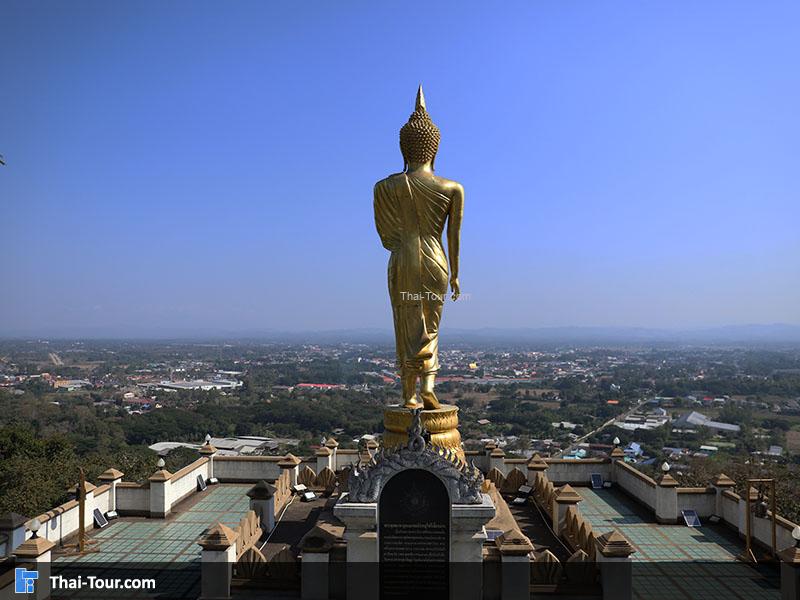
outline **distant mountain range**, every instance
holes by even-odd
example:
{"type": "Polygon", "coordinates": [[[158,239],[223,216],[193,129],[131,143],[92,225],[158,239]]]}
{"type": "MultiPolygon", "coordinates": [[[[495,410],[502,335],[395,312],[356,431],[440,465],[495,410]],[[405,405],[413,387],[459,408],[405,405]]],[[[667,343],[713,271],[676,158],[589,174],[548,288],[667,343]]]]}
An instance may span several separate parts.
{"type": "Polygon", "coordinates": [[[511,329],[458,330],[451,333],[468,338],[524,341],[577,342],[659,342],[704,343],[764,342],[779,343],[800,343],[800,325],[782,324],[751,324],[698,328],[683,328],[679,329],[624,327],[559,327],[511,329]]]}
{"type": "MultiPolygon", "coordinates": [[[[662,328],[614,327],[579,327],[575,326],[528,328],[482,328],[478,329],[446,328],[443,333],[450,342],[477,343],[536,343],[557,344],[561,343],[584,344],[613,343],[617,344],[668,343],[699,344],[800,344],[800,325],[782,324],[753,324],[714,327],[670,329],[662,328]]],[[[267,337],[324,342],[344,341],[369,343],[392,342],[393,334],[390,330],[372,329],[353,329],[312,332],[271,332],[267,337]]]]}
{"type": "MultiPolygon", "coordinates": [[[[481,328],[477,329],[445,328],[443,333],[448,343],[491,344],[573,344],[582,345],[615,344],[693,344],[800,345],[800,325],[776,323],[689,328],[587,327],[570,326],[527,328],[481,328]]],[[[137,335],[118,335],[111,332],[70,332],[66,331],[54,332],[49,335],[0,335],[0,338],[32,339],[137,339],[271,341],[298,343],[334,343],[338,342],[388,344],[393,343],[393,333],[390,329],[370,328],[315,331],[289,331],[273,330],[229,331],[162,331],[157,334],[142,332],[137,335]]]]}

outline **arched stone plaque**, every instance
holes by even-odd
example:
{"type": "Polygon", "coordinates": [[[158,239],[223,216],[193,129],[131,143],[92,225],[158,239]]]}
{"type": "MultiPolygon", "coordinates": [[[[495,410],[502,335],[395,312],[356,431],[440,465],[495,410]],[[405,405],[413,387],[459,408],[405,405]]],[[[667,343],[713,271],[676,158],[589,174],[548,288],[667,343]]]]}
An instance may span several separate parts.
{"type": "Polygon", "coordinates": [[[437,597],[447,598],[449,592],[450,500],[447,487],[436,475],[424,469],[407,469],[394,474],[383,486],[378,503],[378,533],[380,565],[380,597],[384,599],[413,597],[420,594],[437,594],[437,597]]]}

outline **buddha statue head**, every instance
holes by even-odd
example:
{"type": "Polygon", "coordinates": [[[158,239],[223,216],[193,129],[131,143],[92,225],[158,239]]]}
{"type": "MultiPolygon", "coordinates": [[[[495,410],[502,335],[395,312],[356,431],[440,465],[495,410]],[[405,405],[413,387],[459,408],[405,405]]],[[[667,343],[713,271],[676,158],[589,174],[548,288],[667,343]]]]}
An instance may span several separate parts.
{"type": "Polygon", "coordinates": [[[424,164],[430,162],[432,169],[441,136],[438,128],[433,122],[427,112],[421,84],[418,90],[415,109],[408,121],[400,130],[400,146],[406,168],[411,164],[424,164]]]}

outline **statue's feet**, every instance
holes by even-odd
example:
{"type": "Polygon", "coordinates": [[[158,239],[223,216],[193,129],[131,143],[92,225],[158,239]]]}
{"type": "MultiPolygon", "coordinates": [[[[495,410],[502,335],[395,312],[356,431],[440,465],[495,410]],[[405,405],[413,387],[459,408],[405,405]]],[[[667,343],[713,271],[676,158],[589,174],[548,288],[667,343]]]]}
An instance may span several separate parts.
{"type": "Polygon", "coordinates": [[[441,405],[439,401],[433,390],[423,390],[419,393],[423,400],[425,410],[439,409],[441,405]]]}
{"type": "Polygon", "coordinates": [[[416,394],[410,398],[406,400],[403,406],[406,408],[413,409],[421,408],[422,406],[417,400],[416,394]]]}

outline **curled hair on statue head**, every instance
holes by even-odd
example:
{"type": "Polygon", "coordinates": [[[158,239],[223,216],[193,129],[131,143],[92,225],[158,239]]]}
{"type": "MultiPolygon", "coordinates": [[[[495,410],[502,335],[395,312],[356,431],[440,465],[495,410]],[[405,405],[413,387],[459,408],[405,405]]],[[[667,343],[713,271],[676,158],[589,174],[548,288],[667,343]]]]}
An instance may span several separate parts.
{"type": "Polygon", "coordinates": [[[404,161],[404,171],[406,171],[410,163],[424,163],[431,162],[432,168],[437,153],[440,139],[440,132],[438,128],[433,122],[427,112],[421,85],[418,90],[415,109],[408,121],[400,130],[400,146],[404,161]]]}

